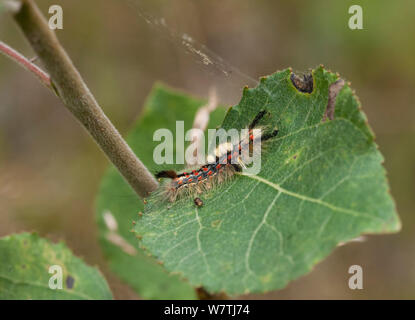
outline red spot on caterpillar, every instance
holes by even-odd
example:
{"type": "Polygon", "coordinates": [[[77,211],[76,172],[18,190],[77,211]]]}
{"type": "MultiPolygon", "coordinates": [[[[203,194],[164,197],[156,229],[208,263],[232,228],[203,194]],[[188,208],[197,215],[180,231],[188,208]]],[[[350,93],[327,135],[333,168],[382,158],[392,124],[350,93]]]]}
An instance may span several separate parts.
{"type": "Polygon", "coordinates": [[[231,160],[232,156],[231,154],[229,155],[228,156],[228,160],[231,160]]]}
{"type": "Polygon", "coordinates": [[[255,137],[251,134],[249,137],[250,140],[253,140],[254,138],[255,137]]]}
{"type": "Polygon", "coordinates": [[[218,164],[216,167],[216,169],[220,169],[221,168],[221,164],[218,164]]]}
{"type": "Polygon", "coordinates": [[[207,174],[210,176],[212,173],[211,169],[207,174]]]}
{"type": "Polygon", "coordinates": [[[189,182],[192,182],[193,180],[191,178],[187,181],[189,182]]]}
{"type": "Polygon", "coordinates": [[[198,178],[199,182],[202,178],[202,176],[199,176],[198,178]]]}
{"type": "Polygon", "coordinates": [[[187,174],[184,176],[187,178],[189,178],[189,175],[187,174]]]}
{"type": "Polygon", "coordinates": [[[203,170],[204,171],[206,172],[208,169],[207,167],[204,167],[203,170]]]}

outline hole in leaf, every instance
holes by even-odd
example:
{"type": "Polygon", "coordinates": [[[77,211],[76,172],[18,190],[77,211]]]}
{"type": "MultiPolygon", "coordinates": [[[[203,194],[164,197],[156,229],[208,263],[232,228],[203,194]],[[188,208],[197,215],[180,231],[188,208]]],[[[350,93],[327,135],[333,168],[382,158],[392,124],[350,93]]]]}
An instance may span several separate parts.
{"type": "Polygon", "coordinates": [[[75,279],[71,276],[69,275],[66,279],[66,286],[68,289],[72,289],[74,285],[75,279]]]}
{"type": "Polygon", "coordinates": [[[304,93],[312,93],[313,89],[313,79],[312,74],[309,74],[300,76],[293,73],[292,73],[290,78],[292,83],[297,90],[304,93]]]}

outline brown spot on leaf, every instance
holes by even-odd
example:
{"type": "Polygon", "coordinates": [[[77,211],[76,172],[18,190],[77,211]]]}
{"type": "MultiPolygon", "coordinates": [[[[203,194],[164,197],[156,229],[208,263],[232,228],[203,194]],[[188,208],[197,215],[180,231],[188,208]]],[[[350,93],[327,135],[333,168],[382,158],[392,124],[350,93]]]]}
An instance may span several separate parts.
{"type": "Polygon", "coordinates": [[[338,94],[345,84],[344,80],[342,79],[338,79],[337,81],[330,85],[329,89],[329,93],[328,102],[325,113],[323,117],[323,122],[327,121],[327,119],[332,120],[334,119],[336,98],[338,94]]]}
{"type": "Polygon", "coordinates": [[[297,90],[304,93],[312,93],[313,89],[313,79],[312,74],[310,74],[299,76],[293,73],[292,73],[290,78],[292,83],[297,90]]]}
{"type": "Polygon", "coordinates": [[[68,277],[66,279],[66,286],[68,289],[72,289],[74,285],[75,280],[72,276],[68,275],[68,277]]]}

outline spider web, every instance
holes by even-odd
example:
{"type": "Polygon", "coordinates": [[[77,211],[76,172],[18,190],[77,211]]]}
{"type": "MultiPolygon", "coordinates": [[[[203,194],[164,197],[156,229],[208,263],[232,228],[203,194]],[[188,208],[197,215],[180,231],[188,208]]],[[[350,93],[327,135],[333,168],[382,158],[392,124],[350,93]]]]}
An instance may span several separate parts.
{"type": "MultiPolygon", "coordinates": [[[[210,49],[204,44],[198,41],[187,32],[179,32],[169,25],[165,18],[151,13],[145,9],[142,1],[136,0],[126,0],[129,6],[134,10],[138,17],[144,20],[157,36],[173,44],[180,53],[183,53],[190,57],[194,64],[199,66],[203,73],[202,76],[217,78],[211,80],[213,86],[218,79],[226,86],[232,87],[240,93],[243,86],[256,87],[260,82],[231,64],[219,55],[210,49]]],[[[230,59],[233,57],[227,57],[230,59]]]]}

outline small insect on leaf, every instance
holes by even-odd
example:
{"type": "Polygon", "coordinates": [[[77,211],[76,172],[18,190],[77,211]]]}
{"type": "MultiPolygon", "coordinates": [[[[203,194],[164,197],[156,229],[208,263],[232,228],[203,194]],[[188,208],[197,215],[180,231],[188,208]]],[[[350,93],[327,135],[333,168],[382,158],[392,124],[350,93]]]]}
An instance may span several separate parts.
{"type": "Polygon", "coordinates": [[[194,200],[194,204],[198,207],[202,207],[204,203],[203,202],[199,197],[196,197],[194,200]]]}

